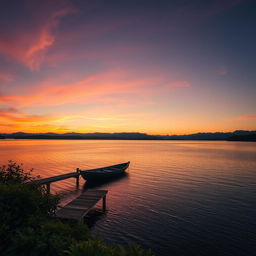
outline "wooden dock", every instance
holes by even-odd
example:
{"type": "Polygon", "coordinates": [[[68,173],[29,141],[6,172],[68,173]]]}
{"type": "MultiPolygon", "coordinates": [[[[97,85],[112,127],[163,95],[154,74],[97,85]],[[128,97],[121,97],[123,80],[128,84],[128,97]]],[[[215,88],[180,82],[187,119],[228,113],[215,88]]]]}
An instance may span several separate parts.
{"type": "Polygon", "coordinates": [[[72,201],[65,206],[60,208],[57,212],[56,215],[57,217],[65,219],[75,219],[82,223],[86,215],[94,205],[96,205],[102,198],[102,208],[104,212],[106,209],[106,195],[108,191],[106,190],[89,190],[82,193],[82,194],[72,201]]]}
{"type": "MultiPolygon", "coordinates": [[[[102,208],[104,212],[106,209],[106,200],[107,190],[87,190],[75,199],[63,207],[58,206],[60,209],[56,212],[56,217],[66,219],[75,219],[82,223],[86,215],[91,209],[94,206],[102,199],[102,208]]],[[[79,182],[80,172],[78,168],[76,172],[68,173],[51,177],[34,180],[29,183],[41,185],[46,185],[47,193],[50,193],[50,183],[72,178],[76,178],[76,185],[79,186],[79,182]]]]}

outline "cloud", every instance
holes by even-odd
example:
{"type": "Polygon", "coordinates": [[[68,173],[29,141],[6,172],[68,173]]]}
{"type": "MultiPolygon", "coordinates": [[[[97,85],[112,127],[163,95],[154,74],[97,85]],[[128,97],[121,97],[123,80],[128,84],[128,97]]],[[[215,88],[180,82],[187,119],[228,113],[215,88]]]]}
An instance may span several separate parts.
{"type": "Polygon", "coordinates": [[[143,98],[151,99],[157,94],[165,94],[169,92],[174,88],[185,88],[190,87],[190,83],[185,80],[178,80],[171,81],[171,79],[158,73],[146,76],[138,75],[139,72],[132,70],[117,68],[113,68],[106,71],[96,73],[89,75],[78,81],[66,84],[59,84],[50,80],[43,82],[39,86],[34,85],[32,92],[15,95],[11,94],[7,95],[2,95],[0,98],[0,103],[5,104],[12,104],[19,108],[27,106],[59,106],[64,104],[73,103],[79,104],[87,102],[87,104],[92,103],[94,104],[102,102],[109,103],[122,103],[131,100],[131,96],[139,101],[143,98]]]}
{"type": "Polygon", "coordinates": [[[121,127],[127,122],[132,123],[134,119],[140,119],[134,112],[134,108],[138,109],[142,116],[146,116],[143,112],[145,107],[150,107],[154,112],[154,106],[161,103],[161,95],[168,95],[173,89],[186,88],[190,86],[189,82],[185,80],[174,80],[158,71],[152,72],[123,68],[111,68],[108,70],[90,74],[77,81],[68,83],[63,83],[66,74],[57,78],[48,78],[42,82],[27,84],[27,88],[31,90],[24,90],[20,93],[12,93],[0,95],[0,102],[4,107],[0,107],[0,124],[3,124],[0,128],[1,132],[5,132],[9,128],[5,124],[12,124],[7,132],[20,130],[29,132],[34,131],[40,132],[47,131],[54,131],[63,132],[67,130],[85,131],[99,131],[108,127],[114,131],[116,127],[121,127]],[[54,115],[49,115],[49,113],[54,113],[54,115]],[[36,113],[39,109],[40,114],[36,113]]]}
{"type": "Polygon", "coordinates": [[[4,107],[0,108],[0,115],[4,115],[9,114],[18,113],[18,110],[12,107],[4,107]]]}
{"type": "Polygon", "coordinates": [[[43,122],[46,122],[56,120],[56,117],[45,115],[30,115],[19,111],[15,108],[11,107],[4,107],[0,108],[0,120],[16,122],[21,123],[43,122]]]}
{"type": "Polygon", "coordinates": [[[256,120],[256,115],[247,115],[243,116],[240,116],[235,118],[235,120],[240,121],[255,120],[256,120]]]}
{"type": "MultiPolygon", "coordinates": [[[[58,27],[62,18],[77,11],[73,8],[69,7],[65,7],[55,10],[51,10],[45,13],[44,17],[39,22],[35,22],[33,29],[29,28],[29,29],[22,27],[17,24],[17,29],[13,31],[9,31],[5,36],[1,36],[0,43],[0,53],[4,54],[18,60],[28,67],[31,71],[38,71],[44,61],[47,51],[49,47],[53,46],[56,40],[56,30],[58,27]]],[[[31,20],[32,25],[35,20],[31,20]]]]}
{"type": "Polygon", "coordinates": [[[74,118],[76,116],[60,115],[32,115],[28,113],[22,112],[12,107],[0,107],[0,132],[4,132],[7,133],[16,131],[21,130],[25,132],[50,132],[48,131],[57,132],[61,132],[70,131],[68,127],[62,123],[74,118]]]}

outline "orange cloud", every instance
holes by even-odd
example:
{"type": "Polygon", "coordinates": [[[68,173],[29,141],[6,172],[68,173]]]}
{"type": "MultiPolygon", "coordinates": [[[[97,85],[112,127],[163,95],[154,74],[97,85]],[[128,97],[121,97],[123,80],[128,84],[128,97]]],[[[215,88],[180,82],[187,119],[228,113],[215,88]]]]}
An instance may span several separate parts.
{"type": "Polygon", "coordinates": [[[235,120],[240,121],[252,120],[256,120],[256,115],[244,115],[246,116],[242,116],[235,118],[235,120]]]}
{"type": "Polygon", "coordinates": [[[10,107],[6,107],[8,108],[2,108],[0,109],[0,113],[1,117],[3,115],[8,115],[14,113],[18,113],[18,110],[14,108],[10,107]]]}
{"type": "MultiPolygon", "coordinates": [[[[134,98],[141,94],[140,98],[154,98],[154,95],[167,92],[173,88],[180,87],[189,87],[190,83],[183,80],[169,82],[167,78],[159,76],[152,76],[147,78],[135,76],[132,71],[121,69],[112,69],[108,71],[90,75],[79,81],[68,84],[55,84],[49,80],[36,87],[33,92],[21,95],[2,95],[0,98],[0,103],[8,104],[13,104],[17,107],[34,106],[56,106],[71,103],[80,103],[113,102],[122,103],[127,96],[134,95],[134,98]]],[[[127,100],[131,100],[129,96],[127,100]]]]}
{"type": "Polygon", "coordinates": [[[64,117],[60,115],[30,115],[27,113],[21,112],[14,108],[0,108],[0,132],[7,132],[7,133],[16,131],[21,130],[27,132],[50,132],[48,131],[61,132],[68,129],[63,125],[61,123],[63,120],[68,119],[68,116],[64,117]]]}
{"type": "Polygon", "coordinates": [[[16,110],[12,108],[7,108],[9,109],[0,109],[0,120],[17,122],[22,123],[42,122],[46,122],[56,120],[56,117],[49,116],[45,115],[30,115],[23,113],[19,112],[16,110]]]}

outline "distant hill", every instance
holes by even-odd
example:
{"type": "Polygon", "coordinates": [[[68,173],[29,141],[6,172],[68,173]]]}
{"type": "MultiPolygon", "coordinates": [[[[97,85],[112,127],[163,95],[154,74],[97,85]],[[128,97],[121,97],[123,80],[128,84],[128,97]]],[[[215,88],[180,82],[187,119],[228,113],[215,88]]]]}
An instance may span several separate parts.
{"type": "Polygon", "coordinates": [[[228,138],[229,141],[255,141],[256,143],[256,134],[249,134],[247,135],[235,135],[228,138]]]}
{"type": "Polygon", "coordinates": [[[19,133],[5,134],[1,134],[0,136],[5,137],[3,138],[24,139],[111,139],[118,140],[122,139],[129,140],[139,140],[141,139],[146,140],[155,139],[159,138],[157,136],[149,135],[142,133],[66,133],[62,134],[52,133],[29,133],[17,132],[19,133]]]}
{"type": "Polygon", "coordinates": [[[184,135],[151,135],[144,133],[76,133],[74,132],[61,134],[55,133],[29,133],[19,132],[7,134],[0,134],[0,139],[6,139],[4,138],[15,139],[73,139],[71,140],[80,139],[78,140],[85,139],[91,139],[96,140],[94,139],[113,140],[215,140],[250,141],[256,141],[255,139],[256,135],[256,131],[243,131],[239,130],[239,131],[230,132],[226,133],[219,132],[213,133],[199,133],[184,135]]]}
{"type": "Polygon", "coordinates": [[[248,137],[247,138],[247,142],[250,137],[252,137],[251,138],[256,135],[256,131],[247,131],[237,130],[237,131],[225,133],[218,132],[214,133],[200,133],[185,135],[168,136],[169,138],[167,139],[173,139],[192,140],[231,140],[231,138],[237,138],[238,141],[240,137],[240,140],[243,140],[244,136],[250,136],[248,137]]]}

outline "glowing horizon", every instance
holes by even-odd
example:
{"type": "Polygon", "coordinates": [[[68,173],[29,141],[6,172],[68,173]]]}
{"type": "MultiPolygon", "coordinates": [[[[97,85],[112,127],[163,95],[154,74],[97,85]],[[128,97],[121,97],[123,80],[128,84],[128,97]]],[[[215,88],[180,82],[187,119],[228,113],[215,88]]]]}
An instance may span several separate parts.
{"type": "Polygon", "coordinates": [[[0,27],[1,36],[0,41],[0,133],[27,132],[34,133],[55,132],[59,133],[72,132],[141,132],[151,134],[189,134],[199,132],[228,132],[236,130],[256,130],[255,96],[254,47],[256,40],[253,32],[255,25],[254,15],[251,9],[251,1],[212,1],[202,6],[196,1],[178,1],[153,3],[146,1],[139,4],[134,0],[121,3],[109,2],[107,6],[102,2],[86,4],[81,1],[43,1],[39,4],[28,0],[22,0],[13,5],[7,3],[3,4],[0,27]]]}

